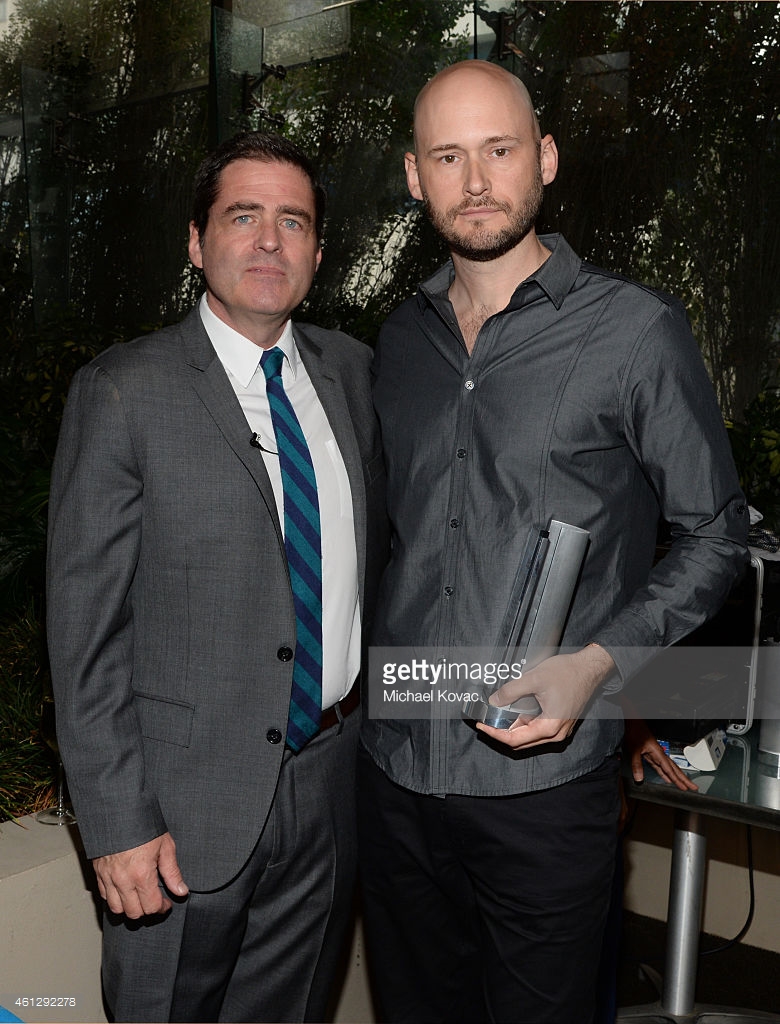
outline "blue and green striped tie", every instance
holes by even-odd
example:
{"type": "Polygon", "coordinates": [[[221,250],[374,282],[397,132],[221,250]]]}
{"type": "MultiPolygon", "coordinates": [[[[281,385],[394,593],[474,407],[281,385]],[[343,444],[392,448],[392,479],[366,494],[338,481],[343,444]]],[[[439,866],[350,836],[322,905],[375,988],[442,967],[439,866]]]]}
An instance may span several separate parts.
{"type": "Polygon", "coordinates": [[[309,450],[298,420],[283,387],[281,373],[284,352],[276,347],[266,351],[260,361],[267,382],[266,389],[276,438],[283,488],[285,545],[295,609],[297,634],[287,736],[287,745],[297,752],[317,732],[321,717],[322,683],[322,565],[320,519],[316,480],[309,450]]]}

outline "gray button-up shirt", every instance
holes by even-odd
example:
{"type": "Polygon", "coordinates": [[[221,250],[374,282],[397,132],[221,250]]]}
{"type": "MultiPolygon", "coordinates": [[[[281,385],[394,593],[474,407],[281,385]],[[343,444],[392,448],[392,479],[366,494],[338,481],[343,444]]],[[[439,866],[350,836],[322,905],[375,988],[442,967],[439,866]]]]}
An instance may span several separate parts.
{"type": "MultiPolygon", "coordinates": [[[[624,681],[661,647],[675,642],[717,610],[744,564],[748,517],[721,416],[683,307],[676,300],[582,262],[560,235],[541,238],[553,254],[536,273],[519,285],[506,309],[485,321],[469,358],[448,295],[454,269],[448,263],[391,315],[382,330],[375,357],[375,397],[386,453],[393,550],[382,584],[374,641],[377,646],[485,647],[499,643],[512,587],[528,541],[553,517],[590,531],[590,543],[562,642],[569,647],[595,641],[610,651],[624,681]],[[653,568],[658,522],[667,520],[673,540],[670,552],[653,568]]],[[[619,715],[598,711],[583,721],[569,743],[517,754],[491,743],[462,720],[366,720],[362,741],[373,758],[398,784],[419,792],[500,795],[550,787],[593,769],[616,748],[623,730],[619,715]]]]}

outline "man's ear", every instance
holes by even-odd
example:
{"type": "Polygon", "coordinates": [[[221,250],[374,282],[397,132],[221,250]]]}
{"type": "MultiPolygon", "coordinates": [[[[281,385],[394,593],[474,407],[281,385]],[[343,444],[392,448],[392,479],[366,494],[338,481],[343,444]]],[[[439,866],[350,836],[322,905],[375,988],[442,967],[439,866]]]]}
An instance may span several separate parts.
{"type": "Polygon", "coordinates": [[[190,260],[196,268],[202,269],[203,264],[202,257],[200,236],[194,221],[191,221],[189,227],[189,235],[188,252],[190,260]]]}
{"type": "Polygon", "coordinates": [[[557,174],[558,164],[558,153],[556,144],[552,136],[548,134],[541,140],[540,147],[540,163],[543,183],[546,185],[551,183],[555,178],[557,174]]]}
{"type": "Polygon", "coordinates": [[[405,155],[405,164],[407,183],[410,193],[414,199],[423,200],[423,195],[419,180],[416,155],[408,151],[405,155]]]}

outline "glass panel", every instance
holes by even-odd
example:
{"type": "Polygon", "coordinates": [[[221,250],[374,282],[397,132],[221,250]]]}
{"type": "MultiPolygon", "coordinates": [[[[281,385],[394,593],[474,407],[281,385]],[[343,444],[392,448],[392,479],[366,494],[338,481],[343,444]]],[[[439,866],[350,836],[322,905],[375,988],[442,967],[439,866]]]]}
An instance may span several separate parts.
{"type": "Polygon", "coordinates": [[[22,70],[22,95],[29,224],[30,250],[33,279],[33,299],[36,318],[65,305],[69,298],[69,263],[73,166],[75,120],[69,113],[73,106],[69,88],[66,83],[52,75],[25,66],[22,70]]]}
{"type": "Polygon", "coordinates": [[[150,68],[136,63],[132,80],[115,71],[90,76],[87,89],[79,93],[58,77],[28,67],[23,70],[23,111],[35,317],[38,321],[68,303],[93,323],[115,329],[127,324],[136,329],[179,314],[191,300],[191,274],[182,275],[192,176],[207,141],[206,43],[195,61],[192,52],[169,56],[170,66],[176,67],[177,87],[172,89],[150,68]],[[190,77],[181,75],[185,65],[190,77]]]}
{"type": "Polygon", "coordinates": [[[365,0],[233,0],[232,7],[234,16],[243,22],[267,28],[264,59],[271,64],[279,64],[289,67],[315,60],[327,59],[344,53],[349,46],[350,23],[350,7],[365,0]]]}
{"type": "Polygon", "coordinates": [[[215,80],[212,85],[215,97],[217,142],[221,142],[242,128],[259,128],[259,111],[263,109],[262,67],[263,63],[264,29],[258,25],[245,21],[220,8],[213,8],[213,22],[215,66],[215,80]]]}
{"type": "Polygon", "coordinates": [[[293,20],[267,26],[266,35],[266,45],[265,58],[269,64],[280,64],[288,67],[334,57],[344,53],[348,49],[350,34],[350,8],[346,6],[293,20]]]}
{"type": "Polygon", "coordinates": [[[269,109],[265,99],[267,80],[275,78],[283,79],[291,68],[344,54],[349,47],[350,25],[349,5],[330,11],[306,12],[319,5],[309,0],[295,4],[254,4],[246,1],[235,5],[232,13],[221,8],[213,9],[217,137],[220,142],[240,129],[261,128],[265,130],[280,130],[284,122],[284,114],[269,109]],[[285,14],[289,16],[285,20],[276,21],[285,14]]]}

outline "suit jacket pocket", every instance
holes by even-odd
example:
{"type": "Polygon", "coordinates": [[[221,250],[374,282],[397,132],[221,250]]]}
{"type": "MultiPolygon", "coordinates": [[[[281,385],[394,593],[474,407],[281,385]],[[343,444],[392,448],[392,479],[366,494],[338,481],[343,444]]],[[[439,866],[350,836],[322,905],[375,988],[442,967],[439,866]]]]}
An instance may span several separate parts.
{"type": "Polygon", "coordinates": [[[367,486],[369,486],[378,478],[384,476],[385,471],[384,456],[381,451],[379,454],[371,458],[364,466],[364,478],[367,486]]]}
{"type": "Polygon", "coordinates": [[[136,692],[134,696],[134,704],[143,736],[152,739],[174,744],[185,747],[189,746],[194,712],[194,705],[136,692]]]}

